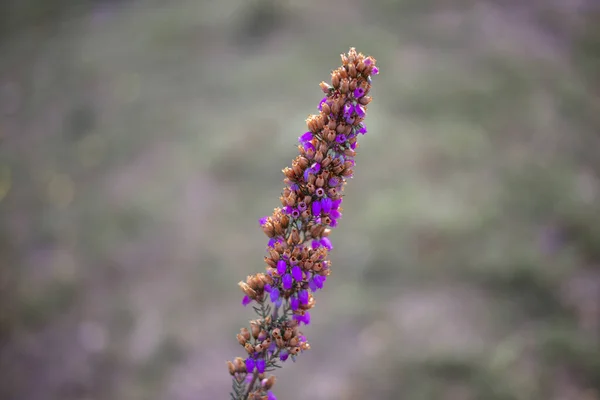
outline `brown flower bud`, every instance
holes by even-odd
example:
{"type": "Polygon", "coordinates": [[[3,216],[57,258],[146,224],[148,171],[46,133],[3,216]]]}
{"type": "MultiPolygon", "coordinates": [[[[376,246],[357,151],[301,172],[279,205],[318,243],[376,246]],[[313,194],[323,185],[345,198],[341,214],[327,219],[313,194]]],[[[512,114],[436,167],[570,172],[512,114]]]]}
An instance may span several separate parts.
{"type": "Polygon", "coordinates": [[[336,132],[339,134],[341,134],[345,131],[346,125],[344,123],[340,123],[336,128],[336,132]]]}
{"type": "Polygon", "coordinates": [[[242,281],[241,280],[238,284],[244,293],[248,296],[253,299],[256,297],[256,292],[246,283],[242,281]]]}
{"type": "Polygon", "coordinates": [[[298,338],[296,337],[294,337],[289,340],[289,345],[294,347],[297,346],[298,342],[298,338]]]}
{"type": "Polygon", "coordinates": [[[282,228],[286,229],[289,223],[289,218],[286,214],[282,215],[281,214],[280,221],[282,228]]]}
{"type": "Polygon", "coordinates": [[[351,168],[347,169],[345,169],[342,173],[343,176],[348,177],[353,175],[353,169],[351,168]]]}
{"type": "Polygon", "coordinates": [[[358,64],[356,68],[357,68],[358,71],[362,73],[364,71],[365,67],[364,61],[360,60],[358,64]]]}
{"type": "Polygon", "coordinates": [[[245,345],[247,340],[240,334],[237,334],[236,336],[240,345],[244,346],[245,345]]]}
{"type": "Polygon", "coordinates": [[[244,346],[246,351],[247,351],[248,354],[252,354],[255,351],[253,346],[249,343],[246,343],[244,346]]]}
{"type": "Polygon", "coordinates": [[[356,68],[354,64],[349,64],[348,68],[348,72],[351,78],[356,78],[357,74],[356,68]]]}
{"type": "Polygon", "coordinates": [[[246,372],[246,368],[244,359],[240,357],[236,357],[233,362],[236,372],[241,373],[242,373],[246,372]]]}
{"type": "Polygon", "coordinates": [[[240,329],[241,336],[242,335],[246,341],[249,340],[250,340],[250,333],[247,328],[244,327],[240,329]]]}
{"type": "Polygon", "coordinates": [[[272,375],[268,377],[270,378],[264,379],[262,380],[261,385],[265,390],[268,390],[272,388],[276,382],[276,377],[273,375],[272,375]]]}
{"type": "Polygon", "coordinates": [[[315,154],[315,152],[312,148],[308,148],[305,153],[305,155],[307,159],[312,160],[315,154]]]}
{"type": "Polygon", "coordinates": [[[275,338],[281,337],[281,332],[280,328],[274,328],[272,332],[272,336],[275,338]]]}
{"type": "Polygon", "coordinates": [[[320,84],[320,88],[321,88],[323,92],[327,94],[331,90],[331,86],[325,82],[323,80],[320,84]]]}
{"type": "Polygon", "coordinates": [[[349,80],[345,78],[341,80],[341,84],[340,89],[341,93],[346,94],[344,93],[348,93],[349,89],[349,80]]]}
{"type": "Polygon", "coordinates": [[[285,344],[281,337],[280,337],[276,339],[276,344],[278,348],[280,348],[284,347],[285,344]]]}
{"type": "Polygon", "coordinates": [[[322,113],[326,115],[329,115],[331,112],[331,108],[327,103],[323,103],[322,106],[322,113]]]}
{"type": "Polygon", "coordinates": [[[302,218],[305,219],[309,219],[311,217],[311,213],[308,209],[304,211],[301,214],[302,218]]]}
{"type": "Polygon", "coordinates": [[[268,349],[270,347],[271,343],[272,342],[270,338],[267,338],[266,340],[261,343],[261,349],[264,350],[268,349]]]}
{"type": "Polygon", "coordinates": [[[331,75],[332,75],[332,81],[331,79],[332,85],[333,87],[337,89],[339,87],[340,83],[340,78],[337,72],[338,71],[333,71],[331,75]]]}
{"type": "MultiPolygon", "coordinates": [[[[341,109],[340,103],[336,101],[332,104],[331,109],[331,110],[334,115],[338,115],[341,109]]],[[[333,127],[331,124],[332,120],[331,122],[330,120],[329,126],[331,129],[335,129],[335,122],[333,127]]]]}
{"type": "Polygon", "coordinates": [[[359,99],[359,103],[362,105],[367,105],[371,102],[372,98],[373,97],[368,96],[364,96],[359,99]]]}
{"type": "Polygon", "coordinates": [[[324,156],[322,152],[320,151],[319,151],[315,154],[314,161],[319,163],[323,160],[324,156]]]}
{"type": "Polygon", "coordinates": [[[326,168],[332,161],[332,157],[329,155],[321,162],[321,166],[324,168],[326,168]]]}
{"type": "Polygon", "coordinates": [[[291,168],[287,167],[282,170],[285,176],[290,179],[295,179],[296,176],[294,172],[291,168]]]}
{"type": "Polygon", "coordinates": [[[297,244],[300,243],[300,238],[298,230],[294,228],[291,233],[291,237],[292,241],[293,244],[297,244]]]}
{"type": "MultiPolygon", "coordinates": [[[[328,124],[328,128],[331,130],[335,130],[337,125],[337,122],[334,120],[330,120],[328,124]]],[[[338,114],[335,111],[334,109],[334,113],[338,114]]],[[[339,109],[338,110],[339,112],[339,109]]]]}
{"type": "Polygon", "coordinates": [[[342,54],[340,55],[341,57],[342,63],[343,65],[347,65],[349,61],[348,56],[346,54],[342,54]]]}
{"type": "Polygon", "coordinates": [[[251,332],[254,339],[257,339],[261,329],[259,324],[258,321],[252,321],[250,322],[251,328],[251,332]]]}
{"type": "Polygon", "coordinates": [[[271,258],[267,257],[264,257],[264,259],[267,265],[269,265],[271,267],[275,267],[276,265],[276,261],[275,261],[271,258]]]}
{"type": "Polygon", "coordinates": [[[346,69],[342,67],[338,68],[339,77],[343,79],[348,78],[348,75],[346,69]]]}
{"type": "Polygon", "coordinates": [[[322,263],[315,263],[313,267],[313,270],[317,272],[321,271],[323,266],[322,267],[322,263]]]}
{"type": "Polygon", "coordinates": [[[336,136],[336,134],[334,130],[330,130],[328,133],[326,141],[327,140],[329,142],[333,142],[335,140],[336,136]]]}
{"type": "Polygon", "coordinates": [[[309,162],[307,158],[303,157],[299,157],[297,161],[298,165],[303,169],[304,169],[308,166],[309,162]]]}
{"type": "Polygon", "coordinates": [[[307,189],[310,194],[314,194],[314,193],[316,189],[314,184],[310,183],[307,185],[307,189]]]}
{"type": "Polygon", "coordinates": [[[322,174],[319,174],[316,179],[315,184],[318,187],[322,187],[324,184],[324,180],[322,174]]]}
{"type": "Polygon", "coordinates": [[[358,85],[356,80],[354,78],[350,83],[350,90],[353,91],[357,88],[357,84],[358,85]]]}
{"type": "Polygon", "coordinates": [[[231,361],[227,361],[227,365],[230,375],[234,375],[236,371],[235,372],[235,367],[233,363],[231,361]]]}
{"type": "Polygon", "coordinates": [[[314,182],[316,179],[315,175],[311,173],[310,175],[309,173],[308,179],[308,183],[310,184],[314,184],[314,182]]]}
{"type": "Polygon", "coordinates": [[[321,153],[326,154],[328,150],[328,145],[326,143],[322,142],[321,142],[318,149],[321,153]]]}
{"type": "Polygon", "coordinates": [[[299,163],[293,162],[292,164],[292,168],[294,176],[301,176],[303,172],[303,169],[297,164],[299,163]]]}
{"type": "Polygon", "coordinates": [[[284,340],[288,340],[292,337],[293,333],[292,329],[290,328],[286,328],[284,334],[284,340]]]}
{"type": "Polygon", "coordinates": [[[294,355],[298,355],[300,353],[301,349],[298,347],[294,347],[290,349],[290,353],[294,355]]]}
{"type": "Polygon", "coordinates": [[[275,261],[278,261],[280,257],[280,254],[273,249],[271,248],[268,249],[270,257],[275,261]]]}
{"type": "Polygon", "coordinates": [[[352,127],[351,125],[346,125],[343,133],[346,135],[349,135],[351,133],[352,127]]]}

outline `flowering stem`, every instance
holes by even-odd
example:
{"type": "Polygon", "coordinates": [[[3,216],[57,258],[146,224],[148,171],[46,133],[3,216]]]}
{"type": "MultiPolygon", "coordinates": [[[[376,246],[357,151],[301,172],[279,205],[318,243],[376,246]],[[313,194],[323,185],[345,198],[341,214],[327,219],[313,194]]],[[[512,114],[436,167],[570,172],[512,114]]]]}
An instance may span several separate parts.
{"type": "Polygon", "coordinates": [[[266,272],[250,276],[239,284],[245,295],[241,304],[258,303],[253,307],[260,318],[250,321],[250,329],[243,327],[236,338],[249,356],[245,359],[238,357],[226,364],[233,379],[232,400],[277,400],[271,389],[275,382],[275,377],[264,374],[280,367],[276,361],[295,360],[296,356],[311,348],[299,327],[310,323],[310,312],[315,304],[314,293],[321,289],[331,272],[331,263],[326,257],[333,247],[328,237],[332,228],[336,227],[342,215],[343,190],[347,180],[353,176],[358,137],[368,132],[363,122],[371,98],[368,94],[371,87],[371,76],[379,74],[374,59],[363,55],[351,48],[347,54],[342,54],[342,66],[332,72],[331,85],[322,81],[320,86],[325,95],[318,107],[320,114],[310,116],[307,120],[308,131],[299,137],[299,154],[288,168],[283,169],[285,187],[280,198],[282,207],[275,209],[272,215],[260,219],[260,226],[269,239],[265,260],[266,272]]]}

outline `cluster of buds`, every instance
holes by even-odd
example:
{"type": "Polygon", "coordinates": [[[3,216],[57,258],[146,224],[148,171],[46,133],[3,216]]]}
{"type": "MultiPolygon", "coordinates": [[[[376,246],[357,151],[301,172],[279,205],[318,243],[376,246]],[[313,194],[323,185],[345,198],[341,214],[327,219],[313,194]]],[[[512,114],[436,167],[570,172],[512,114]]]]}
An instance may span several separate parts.
{"type": "Polygon", "coordinates": [[[249,355],[245,360],[237,359],[228,362],[229,371],[234,378],[234,399],[276,399],[270,390],[275,381],[273,376],[266,378],[265,373],[279,361],[283,362],[311,348],[299,327],[310,323],[310,311],[315,305],[314,293],[321,289],[331,272],[331,263],[326,257],[333,247],[328,237],[332,228],[336,227],[342,215],[342,192],[347,180],[353,176],[358,137],[368,131],[363,123],[370,100],[371,76],[379,73],[374,58],[362,55],[351,48],[348,54],[342,54],[342,66],[331,72],[331,84],[323,82],[319,85],[325,94],[318,107],[319,114],[309,116],[306,122],[309,130],[299,137],[298,154],[289,167],[283,169],[285,187],[280,197],[281,207],[275,208],[273,214],[259,219],[260,226],[269,239],[265,258],[266,272],[247,277],[246,281],[238,283],[245,295],[241,304],[256,303],[255,309],[262,318],[250,322],[250,330],[243,327],[236,338],[249,355]]]}

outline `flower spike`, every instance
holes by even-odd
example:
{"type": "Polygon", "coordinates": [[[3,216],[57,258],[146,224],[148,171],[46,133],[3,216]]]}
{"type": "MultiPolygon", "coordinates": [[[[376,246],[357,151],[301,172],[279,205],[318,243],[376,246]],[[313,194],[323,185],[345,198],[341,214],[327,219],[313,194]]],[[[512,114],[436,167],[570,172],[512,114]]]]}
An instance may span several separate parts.
{"type": "Polygon", "coordinates": [[[251,305],[260,318],[250,321],[250,329],[242,328],[236,338],[246,353],[246,358],[237,358],[226,363],[233,382],[232,400],[276,400],[272,389],[276,377],[266,374],[290,358],[295,361],[297,356],[311,347],[299,328],[302,324],[309,325],[311,321],[311,310],[316,303],[314,294],[322,289],[331,271],[331,263],[326,256],[334,248],[328,236],[332,228],[337,226],[342,215],[342,195],[347,179],[353,177],[358,136],[368,133],[363,122],[370,102],[371,77],[379,73],[375,59],[357,52],[352,47],[347,54],[341,54],[342,65],[331,73],[331,84],[321,82],[320,86],[325,96],[318,104],[319,115],[310,115],[306,122],[308,130],[297,138],[299,154],[283,172],[285,187],[280,198],[282,206],[274,210],[273,214],[259,219],[260,228],[269,237],[265,260],[266,272],[251,276],[238,284],[243,292],[242,305],[251,305]]]}

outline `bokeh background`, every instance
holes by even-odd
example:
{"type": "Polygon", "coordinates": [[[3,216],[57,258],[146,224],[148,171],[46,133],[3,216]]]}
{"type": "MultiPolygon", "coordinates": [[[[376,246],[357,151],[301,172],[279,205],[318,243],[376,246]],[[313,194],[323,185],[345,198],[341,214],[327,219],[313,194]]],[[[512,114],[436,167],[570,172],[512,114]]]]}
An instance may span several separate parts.
{"type": "Polygon", "coordinates": [[[322,96],[318,86],[340,62],[338,55],[352,46],[377,58],[382,73],[374,80],[373,96],[354,178],[347,187],[344,218],[332,237],[334,274],[318,297],[312,325],[305,330],[313,349],[279,372],[276,392],[280,399],[600,400],[600,12],[596,0],[368,0],[168,0],[3,0],[0,7],[0,398],[5,400],[226,399],[231,385],[224,361],[244,353],[234,336],[254,314],[240,305],[242,294],[235,283],[262,269],[266,240],[256,221],[278,205],[283,169],[296,154],[295,143],[322,96]]]}

